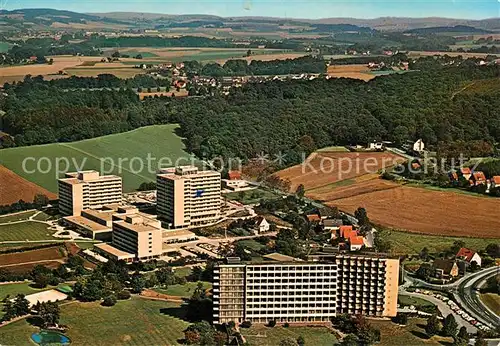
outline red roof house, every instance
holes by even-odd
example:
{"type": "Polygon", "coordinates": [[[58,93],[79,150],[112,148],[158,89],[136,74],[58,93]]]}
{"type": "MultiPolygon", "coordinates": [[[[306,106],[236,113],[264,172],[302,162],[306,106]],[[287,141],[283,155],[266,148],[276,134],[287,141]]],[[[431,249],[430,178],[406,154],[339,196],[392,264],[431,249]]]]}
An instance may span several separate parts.
{"type": "Polygon", "coordinates": [[[478,172],[473,172],[471,177],[470,180],[471,185],[474,186],[482,185],[486,184],[486,178],[485,174],[481,171],[476,171],[478,172]]]}
{"type": "Polygon", "coordinates": [[[474,251],[466,248],[461,248],[456,255],[456,257],[465,261],[468,263],[476,262],[480,267],[481,264],[481,259],[479,255],[474,251]]]}
{"type": "Polygon", "coordinates": [[[319,215],[315,214],[310,214],[312,215],[307,215],[307,218],[309,222],[319,222],[321,221],[321,217],[319,215]]]}
{"type": "Polygon", "coordinates": [[[241,180],[242,178],[241,172],[239,171],[229,171],[228,176],[229,176],[229,180],[241,180]]]}

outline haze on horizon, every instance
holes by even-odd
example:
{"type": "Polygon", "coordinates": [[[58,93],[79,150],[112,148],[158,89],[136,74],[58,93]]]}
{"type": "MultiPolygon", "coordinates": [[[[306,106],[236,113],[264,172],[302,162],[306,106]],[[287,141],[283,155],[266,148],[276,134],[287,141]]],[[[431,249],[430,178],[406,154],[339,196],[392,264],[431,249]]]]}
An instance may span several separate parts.
{"type": "Polygon", "coordinates": [[[3,9],[9,10],[25,8],[49,8],[87,13],[128,12],[174,14],[205,14],[225,17],[242,16],[261,16],[311,19],[341,17],[360,18],[399,17],[441,17],[463,19],[480,19],[500,17],[500,0],[357,0],[353,1],[345,0],[213,0],[113,0],[101,1],[93,0],[85,1],[63,0],[0,0],[3,9]]]}

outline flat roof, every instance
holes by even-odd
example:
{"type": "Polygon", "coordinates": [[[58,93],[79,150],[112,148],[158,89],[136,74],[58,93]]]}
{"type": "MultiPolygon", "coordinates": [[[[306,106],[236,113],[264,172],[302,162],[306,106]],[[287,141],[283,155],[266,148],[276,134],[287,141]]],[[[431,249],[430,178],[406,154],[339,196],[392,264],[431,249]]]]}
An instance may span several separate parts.
{"type": "Polygon", "coordinates": [[[83,184],[83,181],[79,180],[76,178],[63,178],[58,180],[60,181],[58,182],[68,183],[66,184],[74,185],[83,184]]]}
{"type": "Polygon", "coordinates": [[[135,257],[135,255],[121,250],[106,243],[101,243],[103,244],[98,244],[93,246],[95,247],[119,258],[123,258],[123,257],[127,258],[131,258],[135,257]]]}
{"type": "Polygon", "coordinates": [[[170,231],[164,231],[162,235],[163,235],[163,238],[180,237],[187,236],[192,237],[196,237],[196,234],[190,231],[186,230],[174,230],[170,231]]]}
{"type": "Polygon", "coordinates": [[[304,260],[297,258],[295,258],[290,256],[284,255],[277,253],[274,253],[270,254],[263,256],[264,258],[269,259],[276,261],[283,262],[300,262],[304,260]]]}
{"type": "Polygon", "coordinates": [[[81,212],[83,212],[90,215],[103,220],[108,221],[112,221],[114,211],[112,210],[100,210],[90,209],[86,209],[81,212]]]}
{"type": "Polygon", "coordinates": [[[161,229],[142,223],[138,224],[132,224],[128,223],[125,221],[116,221],[115,220],[114,225],[118,225],[128,230],[138,233],[144,232],[148,232],[161,231],[161,229]]]}
{"type": "Polygon", "coordinates": [[[105,226],[86,218],[82,216],[71,216],[67,217],[64,217],[63,219],[78,226],[82,227],[93,232],[107,232],[113,230],[109,227],[105,226]]]}

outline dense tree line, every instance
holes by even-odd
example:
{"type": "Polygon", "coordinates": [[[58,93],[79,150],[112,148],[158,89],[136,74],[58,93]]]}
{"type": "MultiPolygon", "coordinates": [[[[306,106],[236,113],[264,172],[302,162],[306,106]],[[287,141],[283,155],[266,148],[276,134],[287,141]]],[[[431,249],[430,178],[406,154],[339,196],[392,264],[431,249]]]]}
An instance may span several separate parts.
{"type": "Polygon", "coordinates": [[[265,75],[281,75],[290,74],[313,73],[326,73],[326,64],[323,58],[319,57],[306,56],[294,59],[276,60],[269,61],[253,60],[250,64],[245,60],[229,60],[223,65],[216,63],[203,64],[197,61],[186,61],[184,68],[188,75],[198,75],[215,77],[232,76],[265,75]]]}
{"type": "Polygon", "coordinates": [[[483,140],[493,143],[500,140],[500,98],[497,93],[460,92],[466,82],[500,77],[499,66],[478,66],[465,64],[458,67],[435,67],[407,74],[379,77],[367,83],[358,80],[346,79],[252,83],[236,89],[227,97],[217,95],[203,98],[174,99],[170,97],[140,101],[135,93],[130,90],[98,91],[63,91],[57,87],[38,83],[28,82],[7,91],[8,95],[0,104],[6,112],[1,130],[14,136],[17,145],[28,145],[64,141],[71,141],[125,131],[142,126],[156,124],[179,123],[188,150],[201,157],[239,157],[243,159],[253,158],[262,153],[269,154],[271,159],[280,154],[286,165],[297,162],[314,149],[327,146],[366,143],[373,140],[390,140],[401,143],[422,138],[427,145],[436,145],[440,142],[483,140]]]}
{"type": "Polygon", "coordinates": [[[132,78],[126,79],[119,78],[112,74],[101,74],[96,77],[84,77],[72,76],[67,78],[48,80],[44,80],[43,76],[27,77],[21,82],[16,83],[12,85],[8,83],[4,84],[4,89],[9,90],[13,89],[14,92],[27,86],[31,88],[36,84],[51,87],[56,87],[62,89],[92,89],[111,88],[115,89],[120,88],[134,88],[132,89],[144,88],[169,87],[171,83],[170,79],[156,78],[146,75],[137,75],[132,78]]]}

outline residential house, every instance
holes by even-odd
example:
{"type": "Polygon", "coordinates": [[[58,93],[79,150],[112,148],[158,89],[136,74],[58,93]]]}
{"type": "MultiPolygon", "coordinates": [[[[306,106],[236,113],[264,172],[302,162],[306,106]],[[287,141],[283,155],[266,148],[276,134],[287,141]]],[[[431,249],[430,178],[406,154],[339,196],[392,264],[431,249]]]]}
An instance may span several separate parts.
{"type": "Polygon", "coordinates": [[[493,176],[491,180],[491,188],[500,188],[500,176],[493,176]]]}
{"type": "Polygon", "coordinates": [[[487,180],[485,174],[481,171],[476,171],[478,172],[473,172],[469,181],[471,186],[487,185],[487,180]]]}
{"type": "Polygon", "coordinates": [[[450,181],[454,182],[458,182],[459,181],[459,177],[456,171],[451,171],[448,173],[450,180],[450,181]]]}
{"type": "Polygon", "coordinates": [[[472,250],[465,248],[461,248],[456,255],[456,259],[460,259],[469,264],[473,264],[471,263],[474,262],[479,266],[481,266],[481,258],[478,253],[472,250]]]}
{"type": "Polygon", "coordinates": [[[458,276],[459,274],[459,269],[457,264],[456,261],[448,259],[436,259],[433,263],[434,274],[437,278],[444,279],[451,279],[458,276]]]}
{"type": "Polygon", "coordinates": [[[239,171],[229,171],[228,176],[230,181],[231,180],[241,180],[242,178],[241,172],[239,171]]]}
{"type": "Polygon", "coordinates": [[[423,152],[425,147],[425,145],[422,139],[418,139],[413,145],[413,151],[418,152],[423,152]]]}
{"type": "Polygon", "coordinates": [[[309,214],[311,215],[306,215],[308,221],[311,223],[315,222],[320,223],[322,221],[321,217],[317,214],[309,214]]]}
{"type": "Polygon", "coordinates": [[[339,230],[340,226],[343,226],[343,220],[341,219],[325,219],[327,220],[323,220],[323,227],[325,231],[339,230]]]}
{"type": "Polygon", "coordinates": [[[379,142],[372,142],[368,144],[367,149],[372,150],[383,150],[384,148],[384,147],[383,143],[379,142]]]}
{"type": "Polygon", "coordinates": [[[362,236],[351,236],[348,240],[349,245],[350,247],[350,251],[357,251],[361,249],[364,245],[364,237],[362,236]]]}
{"type": "Polygon", "coordinates": [[[270,228],[270,225],[268,221],[263,217],[258,217],[255,222],[254,227],[254,234],[256,235],[269,232],[270,228]]]}
{"type": "Polygon", "coordinates": [[[464,177],[464,179],[469,180],[471,177],[472,176],[472,172],[470,168],[466,167],[460,169],[460,175],[464,177]]]}

